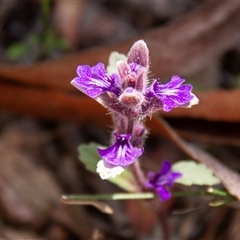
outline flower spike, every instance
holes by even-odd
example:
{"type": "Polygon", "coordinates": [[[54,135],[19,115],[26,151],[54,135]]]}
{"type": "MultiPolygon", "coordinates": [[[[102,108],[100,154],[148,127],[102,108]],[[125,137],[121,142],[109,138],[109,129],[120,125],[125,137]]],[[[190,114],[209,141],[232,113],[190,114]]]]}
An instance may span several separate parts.
{"type": "MultiPolygon", "coordinates": [[[[114,143],[109,147],[105,149],[98,149],[98,153],[102,158],[97,165],[97,171],[102,179],[106,179],[110,177],[114,177],[120,174],[142,154],[144,150],[143,145],[148,132],[143,121],[147,116],[151,116],[155,112],[161,110],[167,112],[177,107],[182,107],[187,108],[198,103],[198,99],[192,92],[192,86],[189,84],[183,84],[185,80],[177,76],[173,76],[169,82],[165,84],[161,84],[156,80],[149,84],[148,76],[149,66],[149,50],[144,40],[139,40],[133,44],[127,56],[115,52],[110,55],[109,64],[106,71],[104,64],[100,63],[92,67],[88,65],[80,65],[77,69],[77,76],[71,82],[75,87],[107,108],[112,115],[114,126],[113,132],[115,137],[114,143]]],[[[170,193],[166,190],[165,186],[170,187],[176,177],[179,177],[179,173],[171,173],[169,163],[164,162],[163,169],[168,169],[169,171],[163,170],[155,175],[151,172],[148,185],[157,190],[160,196],[164,200],[170,197],[170,193]],[[168,182],[162,183],[163,179],[168,182]]]]}

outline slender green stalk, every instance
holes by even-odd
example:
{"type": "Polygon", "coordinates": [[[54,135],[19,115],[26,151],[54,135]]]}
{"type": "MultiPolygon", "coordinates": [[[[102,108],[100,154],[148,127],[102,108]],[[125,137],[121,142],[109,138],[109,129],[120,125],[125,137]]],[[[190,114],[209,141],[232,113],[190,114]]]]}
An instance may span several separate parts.
{"type": "Polygon", "coordinates": [[[43,29],[41,37],[41,54],[40,58],[43,58],[47,56],[49,48],[49,38],[51,29],[50,26],[50,6],[51,0],[42,0],[41,16],[43,25],[43,29]]]}
{"type": "Polygon", "coordinates": [[[43,24],[44,26],[45,31],[48,27],[50,12],[50,0],[42,0],[42,7],[41,11],[43,24]]]}
{"type": "Polygon", "coordinates": [[[211,187],[210,186],[207,190],[207,194],[208,193],[212,195],[220,196],[225,197],[232,197],[232,195],[230,195],[227,191],[218,189],[211,187]]]}
{"type": "Polygon", "coordinates": [[[176,192],[172,193],[172,196],[177,197],[195,196],[209,196],[222,197],[226,199],[234,201],[235,200],[236,200],[233,196],[228,193],[227,191],[213,188],[214,187],[210,187],[205,190],[201,191],[185,192],[176,192]]]}
{"type": "MultiPolygon", "coordinates": [[[[206,192],[204,191],[195,191],[191,192],[173,192],[172,195],[174,197],[182,197],[193,196],[197,196],[206,195],[206,192]]],[[[208,193],[207,195],[209,195],[208,193]]]]}
{"type": "Polygon", "coordinates": [[[91,201],[96,200],[94,201],[103,200],[128,200],[147,199],[151,199],[155,197],[154,193],[148,192],[144,193],[122,193],[106,194],[88,195],[63,195],[62,198],[65,202],[72,201],[80,201],[78,202],[85,201],[91,201]]]}

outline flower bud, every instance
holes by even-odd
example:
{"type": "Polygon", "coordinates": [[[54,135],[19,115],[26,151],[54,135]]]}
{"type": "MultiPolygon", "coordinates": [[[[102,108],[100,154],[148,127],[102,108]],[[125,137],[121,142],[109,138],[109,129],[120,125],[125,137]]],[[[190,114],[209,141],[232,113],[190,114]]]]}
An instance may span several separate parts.
{"type": "Polygon", "coordinates": [[[130,66],[129,66],[127,62],[120,60],[117,62],[117,67],[119,75],[121,79],[125,79],[131,72],[130,66]]]}
{"type": "Polygon", "coordinates": [[[148,48],[146,44],[143,40],[139,40],[133,45],[128,54],[128,58],[127,62],[130,64],[131,63],[136,63],[144,67],[148,68],[149,64],[149,52],[148,48]]]}
{"type": "Polygon", "coordinates": [[[146,137],[147,131],[147,130],[144,124],[140,122],[136,122],[134,125],[132,133],[132,140],[131,138],[133,146],[138,147],[139,147],[143,146],[145,137],[146,137]]]}
{"type": "Polygon", "coordinates": [[[147,74],[148,70],[145,67],[141,67],[138,72],[136,79],[136,81],[135,88],[139,91],[143,92],[145,89],[148,82],[147,78],[147,74]]]}
{"type": "Polygon", "coordinates": [[[131,107],[140,105],[143,102],[144,98],[143,94],[135,89],[131,87],[128,87],[128,88],[124,90],[124,92],[120,95],[119,100],[122,103],[126,106],[131,108],[131,107]]]}

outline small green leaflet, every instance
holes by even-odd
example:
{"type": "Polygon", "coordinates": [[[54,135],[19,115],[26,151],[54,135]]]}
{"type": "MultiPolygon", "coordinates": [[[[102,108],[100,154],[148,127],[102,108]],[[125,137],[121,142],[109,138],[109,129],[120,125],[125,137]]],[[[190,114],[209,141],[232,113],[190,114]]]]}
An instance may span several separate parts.
{"type": "Polygon", "coordinates": [[[96,166],[100,158],[99,154],[97,152],[97,147],[103,147],[99,145],[101,144],[93,143],[94,142],[87,144],[83,144],[78,147],[79,155],[79,160],[85,165],[86,169],[94,173],[96,173],[96,166]]]}
{"type": "Polygon", "coordinates": [[[176,180],[176,182],[185,185],[189,186],[192,185],[208,185],[210,186],[221,183],[219,179],[212,174],[214,173],[203,164],[199,164],[195,162],[190,160],[185,160],[187,161],[180,161],[174,164],[173,165],[172,169],[177,172],[181,172],[183,175],[182,177],[176,180]]]}
{"type": "MultiPolygon", "coordinates": [[[[97,148],[100,147],[104,147],[99,144],[93,142],[89,144],[83,144],[79,146],[78,150],[80,155],[79,156],[80,161],[85,165],[86,169],[94,173],[96,173],[96,167],[98,162],[101,158],[97,152],[97,148]]],[[[134,192],[138,191],[137,183],[136,183],[134,178],[131,172],[127,169],[122,173],[122,174],[114,178],[109,178],[108,180],[126,191],[130,192],[134,192]]]]}

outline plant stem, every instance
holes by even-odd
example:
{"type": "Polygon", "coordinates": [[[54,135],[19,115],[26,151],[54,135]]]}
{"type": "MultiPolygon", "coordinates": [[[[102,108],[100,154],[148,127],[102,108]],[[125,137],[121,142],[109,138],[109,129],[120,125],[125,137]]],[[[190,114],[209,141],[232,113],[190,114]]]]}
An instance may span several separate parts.
{"type": "Polygon", "coordinates": [[[94,201],[103,200],[129,200],[146,199],[150,199],[154,198],[155,194],[150,192],[146,192],[144,193],[123,193],[105,194],[86,195],[63,195],[62,198],[64,201],[65,202],[79,202],[79,203],[87,201],[91,201],[96,200],[94,201]]]}
{"type": "Polygon", "coordinates": [[[146,180],[142,170],[140,166],[139,161],[137,158],[131,165],[131,169],[134,176],[138,184],[141,189],[142,190],[146,190],[145,184],[146,180]]]}
{"type": "Polygon", "coordinates": [[[50,25],[49,21],[50,15],[50,5],[51,1],[49,0],[42,0],[42,4],[41,15],[42,18],[43,28],[41,39],[41,44],[42,52],[40,58],[44,58],[47,56],[49,48],[49,43],[50,25]]]}

